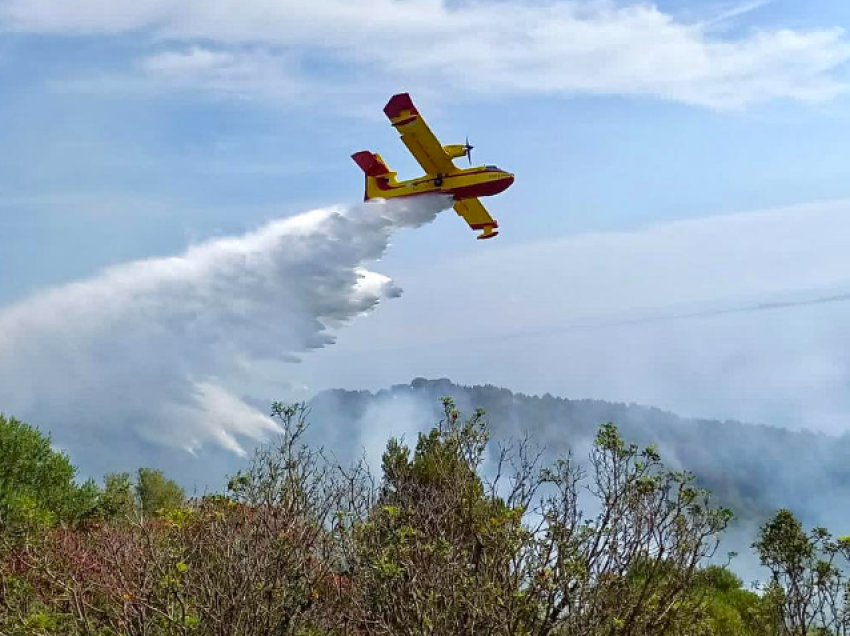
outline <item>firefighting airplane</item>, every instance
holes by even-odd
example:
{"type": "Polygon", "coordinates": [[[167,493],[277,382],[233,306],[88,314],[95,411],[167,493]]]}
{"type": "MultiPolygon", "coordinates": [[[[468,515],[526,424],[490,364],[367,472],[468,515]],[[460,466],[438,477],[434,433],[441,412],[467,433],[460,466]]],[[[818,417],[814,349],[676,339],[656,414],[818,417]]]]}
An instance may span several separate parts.
{"type": "Polygon", "coordinates": [[[421,116],[406,92],[392,97],[384,108],[384,112],[401,135],[401,139],[425,171],[425,176],[406,181],[397,181],[395,172],[391,171],[380,155],[367,151],[356,152],[352,157],[366,175],[365,199],[407,197],[425,194],[443,193],[453,197],[455,211],[462,216],[473,230],[482,230],[477,239],[488,239],[496,236],[498,226],[477,197],[494,195],[504,191],[514,183],[514,175],[491,165],[465,169],[460,169],[455,166],[453,159],[465,156],[471,161],[471,147],[467,138],[466,145],[442,145],[421,116]]]}

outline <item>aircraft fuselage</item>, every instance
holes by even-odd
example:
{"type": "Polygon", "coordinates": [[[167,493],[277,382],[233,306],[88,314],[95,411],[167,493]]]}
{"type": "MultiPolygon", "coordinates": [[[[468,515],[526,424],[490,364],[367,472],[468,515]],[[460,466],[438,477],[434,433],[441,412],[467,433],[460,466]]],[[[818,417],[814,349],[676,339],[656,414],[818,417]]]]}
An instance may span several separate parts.
{"type": "Polygon", "coordinates": [[[445,175],[428,175],[405,181],[396,181],[394,172],[374,178],[374,184],[367,193],[367,198],[395,198],[439,193],[451,196],[457,201],[469,198],[495,195],[504,191],[514,183],[514,175],[493,166],[483,166],[459,171],[445,175]]]}

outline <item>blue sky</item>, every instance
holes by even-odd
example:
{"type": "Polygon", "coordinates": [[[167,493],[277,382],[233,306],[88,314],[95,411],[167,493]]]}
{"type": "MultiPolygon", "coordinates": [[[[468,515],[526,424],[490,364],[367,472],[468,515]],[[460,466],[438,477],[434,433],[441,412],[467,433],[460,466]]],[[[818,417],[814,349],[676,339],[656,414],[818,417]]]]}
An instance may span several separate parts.
{"type": "MultiPolygon", "coordinates": [[[[356,203],[362,195],[362,176],[348,155],[364,148],[378,151],[404,176],[418,171],[380,111],[390,94],[408,89],[444,144],[472,140],[476,162],[496,164],[517,174],[515,187],[487,203],[503,230],[496,241],[477,243],[459,220],[448,214],[423,229],[401,232],[378,268],[407,290],[406,296],[340,333],[338,345],[305,360],[303,374],[311,390],[335,384],[373,387],[440,372],[468,382],[494,381],[533,391],[650,401],[696,414],[761,419],[816,427],[823,414],[805,415],[820,393],[790,407],[758,398],[773,386],[804,392],[817,380],[790,377],[777,384],[755,385],[745,401],[731,387],[691,399],[686,360],[670,363],[675,371],[650,389],[631,384],[612,371],[624,362],[605,347],[631,352],[667,343],[665,330],[609,338],[586,350],[569,341],[559,345],[564,358],[595,357],[593,382],[535,380],[516,374],[516,364],[536,366],[531,347],[488,349],[488,370],[475,372],[480,350],[458,351],[456,364],[411,353],[384,360],[382,373],[344,365],[344,355],[387,349],[380,337],[454,343],[471,334],[436,315],[440,331],[422,319],[436,302],[422,290],[492,312],[474,314],[490,335],[588,318],[842,290],[850,260],[839,253],[826,259],[820,243],[845,230],[839,210],[850,209],[850,165],[846,143],[850,114],[850,6],[829,0],[760,2],[509,0],[487,3],[434,0],[313,0],[192,0],[0,0],[0,201],[0,312],[39,292],[97,274],[106,266],[182,252],[188,245],[251,230],[268,221],[326,205],[356,203]],[[561,254],[560,249],[582,252],[601,235],[604,249],[667,251],[702,264],[700,270],[668,260],[665,270],[640,269],[651,257],[606,255],[611,270],[561,254]],[[519,296],[491,276],[508,259],[518,287],[524,275],[535,278],[521,314],[514,314],[507,299],[519,296]],[[765,225],[745,223],[750,240],[738,241],[700,220],[729,215],[757,218],[765,225]],[[736,246],[735,269],[722,266],[727,239],[736,246]],[[653,238],[656,227],[667,240],[693,246],[690,254],[653,238]],[[550,259],[526,267],[525,260],[542,250],[550,259]],[[559,286],[565,277],[585,290],[574,294],[559,286]],[[669,269],[685,271],[678,280],[658,283],[669,269]],[[770,211],[804,220],[777,224],[770,211]],[[784,267],[786,252],[798,260],[792,269],[784,267]],[[545,292],[548,276],[559,293],[545,292]]],[[[731,348],[715,361],[697,364],[723,375],[730,359],[745,357],[755,379],[790,333],[834,333],[844,310],[824,308],[810,315],[814,328],[794,313],[764,329],[752,315],[724,326],[689,327],[689,343],[721,338],[731,348]],[[767,339],[754,350],[736,338],[748,328],[767,339]]],[[[789,365],[836,348],[803,340],[785,359],[789,365]]],[[[636,353],[626,367],[643,378],[659,359],[636,353]]],[[[844,414],[843,392],[829,414],[831,423],[844,414]]],[[[846,373],[843,359],[824,362],[840,378],[846,373]]],[[[701,387],[714,380],[696,373],[701,387]]],[[[547,365],[549,380],[560,373],[547,365]]]]}
{"type": "MultiPolygon", "coordinates": [[[[381,60],[346,64],[360,42],[337,54],[261,33],[253,41],[247,25],[211,25],[164,1],[158,14],[125,17],[133,3],[5,1],[0,16],[6,28],[0,50],[0,80],[3,90],[0,154],[10,176],[2,190],[3,247],[0,266],[21,272],[13,285],[4,284],[0,296],[8,301],[40,287],[129,258],[173,251],[190,239],[247,228],[266,216],[358,197],[361,179],[347,155],[364,147],[379,150],[404,174],[417,171],[379,112],[390,93],[410,88],[447,144],[469,135],[477,146],[477,159],[500,164],[520,175],[516,187],[491,205],[503,224],[503,244],[589,230],[633,228],[652,222],[846,197],[848,175],[842,131],[849,121],[844,83],[850,42],[841,32],[824,45],[816,34],[843,27],[850,15],[841,3],[779,1],[754,6],[704,2],[661,2],[655,11],[669,22],[666,28],[623,16],[623,30],[684,28],[748,8],[692,38],[709,44],[746,43],[761,33],[788,29],[812,40],[761,53],[764,62],[740,61],[791,85],[774,98],[756,99],[742,107],[735,103],[763,79],[757,75],[740,80],[734,67],[718,83],[719,103],[696,106],[665,97],[667,77],[681,69],[640,68],[641,78],[632,81],[614,70],[595,87],[538,92],[534,87],[501,89],[496,78],[479,88],[462,89],[463,76],[444,89],[433,70],[382,73],[381,60]],[[815,103],[797,101],[804,82],[817,84],[815,103]],[[796,73],[789,67],[802,58],[818,69],[796,73]],[[32,245],[40,246],[40,263],[32,264],[32,245]],[[175,38],[171,29],[191,34],[175,38]]],[[[585,83],[597,58],[612,66],[617,45],[596,40],[597,51],[574,55],[589,68],[569,69],[578,62],[564,54],[564,74],[585,83]]],[[[606,32],[615,20],[591,12],[584,25],[587,38],[624,37],[606,32]]],[[[708,99],[700,77],[687,78],[686,99],[708,99]]],[[[353,18],[335,16],[335,3],[327,3],[327,25],[368,18],[368,7],[353,18]]],[[[405,55],[412,66],[429,51],[416,42],[405,55]]],[[[390,24],[378,30],[374,47],[394,41],[390,24]]],[[[643,34],[622,55],[641,56],[643,34]]],[[[465,50],[443,53],[462,66],[465,50]]],[[[392,23],[393,2],[377,3],[392,23]]],[[[469,249],[460,236],[450,238],[452,249],[469,249]]],[[[496,6],[469,11],[477,15],[499,13],[496,6]]],[[[420,244],[420,254],[449,247],[420,244]]],[[[557,73],[540,71],[540,84],[557,73]]]]}

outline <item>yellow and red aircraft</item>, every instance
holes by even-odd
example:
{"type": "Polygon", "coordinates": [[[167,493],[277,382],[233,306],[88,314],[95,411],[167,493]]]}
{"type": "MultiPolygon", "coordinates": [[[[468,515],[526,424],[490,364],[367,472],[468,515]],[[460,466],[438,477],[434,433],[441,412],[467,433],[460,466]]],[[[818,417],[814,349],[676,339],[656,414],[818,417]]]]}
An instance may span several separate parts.
{"type": "Polygon", "coordinates": [[[384,108],[384,112],[401,135],[401,139],[427,174],[421,177],[406,181],[397,181],[395,172],[391,171],[380,155],[367,151],[356,152],[352,157],[366,175],[365,200],[380,198],[386,199],[440,193],[452,196],[456,213],[463,217],[472,229],[482,231],[477,239],[488,239],[497,235],[498,222],[491,217],[478,198],[503,193],[514,181],[514,175],[492,165],[463,169],[455,167],[453,159],[465,156],[471,161],[471,149],[468,140],[465,145],[442,145],[421,116],[406,92],[392,97],[384,108]]]}

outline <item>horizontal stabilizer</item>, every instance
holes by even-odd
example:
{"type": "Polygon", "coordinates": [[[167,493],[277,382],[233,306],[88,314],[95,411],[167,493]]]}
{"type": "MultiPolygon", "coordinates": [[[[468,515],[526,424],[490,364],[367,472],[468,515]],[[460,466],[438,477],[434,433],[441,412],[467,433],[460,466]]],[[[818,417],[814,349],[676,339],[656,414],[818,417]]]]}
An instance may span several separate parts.
{"type": "Polygon", "coordinates": [[[352,158],[368,177],[375,177],[389,174],[391,172],[380,156],[369,151],[361,151],[352,155],[352,158]]]}

